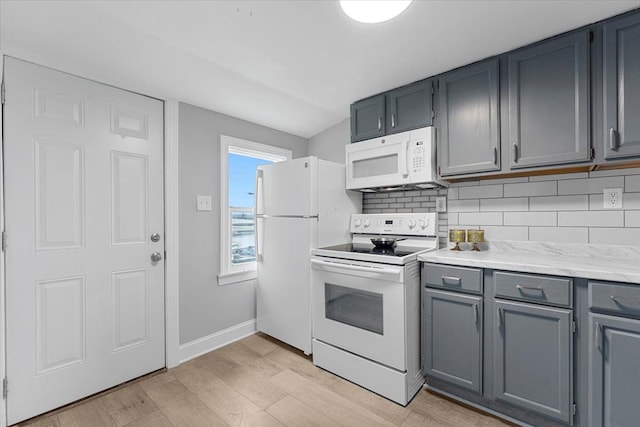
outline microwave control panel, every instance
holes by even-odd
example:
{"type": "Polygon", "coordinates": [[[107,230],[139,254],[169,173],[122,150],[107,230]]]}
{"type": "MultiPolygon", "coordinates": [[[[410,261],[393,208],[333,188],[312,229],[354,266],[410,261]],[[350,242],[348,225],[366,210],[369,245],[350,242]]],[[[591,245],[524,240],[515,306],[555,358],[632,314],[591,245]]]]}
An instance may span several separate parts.
{"type": "Polygon", "coordinates": [[[426,161],[428,148],[423,140],[419,140],[417,141],[411,141],[409,149],[409,164],[410,172],[414,174],[422,172],[427,166],[426,161]]]}
{"type": "Polygon", "coordinates": [[[436,213],[431,212],[429,213],[400,213],[378,214],[352,214],[350,224],[350,233],[356,233],[402,235],[425,236],[432,236],[436,235],[436,227],[437,218],[436,213]]]}

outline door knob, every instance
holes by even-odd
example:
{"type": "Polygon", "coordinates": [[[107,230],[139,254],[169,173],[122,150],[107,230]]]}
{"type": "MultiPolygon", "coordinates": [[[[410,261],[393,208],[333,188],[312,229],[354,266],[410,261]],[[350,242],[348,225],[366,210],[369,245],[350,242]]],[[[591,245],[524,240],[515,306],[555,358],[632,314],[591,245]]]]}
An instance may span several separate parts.
{"type": "Polygon", "coordinates": [[[150,256],[152,262],[158,262],[163,259],[161,253],[157,252],[155,252],[151,254],[151,258],[150,256]]]}
{"type": "Polygon", "coordinates": [[[153,242],[158,242],[160,239],[161,238],[159,234],[158,233],[154,233],[150,236],[150,240],[153,242]]]}

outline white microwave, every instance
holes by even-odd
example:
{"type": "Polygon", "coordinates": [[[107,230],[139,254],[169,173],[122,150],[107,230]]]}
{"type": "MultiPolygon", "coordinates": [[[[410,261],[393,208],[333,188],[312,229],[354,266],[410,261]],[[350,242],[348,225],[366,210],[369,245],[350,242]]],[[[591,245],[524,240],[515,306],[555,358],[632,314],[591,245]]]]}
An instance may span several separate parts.
{"type": "Polygon", "coordinates": [[[427,127],[350,144],[346,146],[346,189],[366,192],[391,191],[395,190],[429,188],[444,186],[437,178],[436,172],[435,131],[433,127],[427,127]]]}

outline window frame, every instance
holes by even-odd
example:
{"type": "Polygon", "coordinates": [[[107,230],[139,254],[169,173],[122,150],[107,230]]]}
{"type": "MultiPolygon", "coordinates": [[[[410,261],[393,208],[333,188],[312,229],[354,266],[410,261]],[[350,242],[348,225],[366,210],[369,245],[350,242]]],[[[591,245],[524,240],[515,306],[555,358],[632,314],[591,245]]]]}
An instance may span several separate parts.
{"type": "Polygon", "coordinates": [[[233,265],[231,259],[231,213],[229,203],[228,154],[233,154],[270,160],[276,162],[290,160],[293,156],[292,150],[221,134],[220,139],[221,144],[220,158],[220,192],[221,196],[220,203],[220,226],[220,272],[218,276],[218,284],[221,286],[257,278],[257,261],[237,265],[233,265]]]}

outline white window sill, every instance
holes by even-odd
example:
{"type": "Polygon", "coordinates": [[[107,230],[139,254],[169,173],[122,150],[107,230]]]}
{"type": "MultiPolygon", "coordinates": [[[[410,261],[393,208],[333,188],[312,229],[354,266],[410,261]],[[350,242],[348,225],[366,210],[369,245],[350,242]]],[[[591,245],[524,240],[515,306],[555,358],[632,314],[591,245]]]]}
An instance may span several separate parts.
{"type": "Polygon", "coordinates": [[[218,280],[218,285],[221,286],[227,285],[244,281],[252,280],[257,278],[257,270],[246,270],[248,271],[243,271],[228,273],[220,274],[217,276],[218,280]]]}

